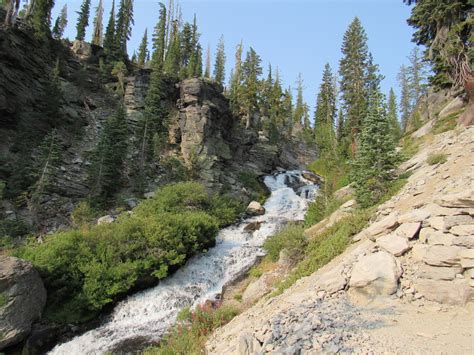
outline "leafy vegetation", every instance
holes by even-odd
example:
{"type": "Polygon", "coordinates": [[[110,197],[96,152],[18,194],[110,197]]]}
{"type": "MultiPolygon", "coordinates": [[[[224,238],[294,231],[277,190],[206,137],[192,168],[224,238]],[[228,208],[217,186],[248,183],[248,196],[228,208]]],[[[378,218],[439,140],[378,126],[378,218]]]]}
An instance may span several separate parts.
{"type": "Polygon", "coordinates": [[[443,164],[447,161],[447,155],[443,153],[433,153],[429,155],[427,159],[427,163],[430,165],[443,164]]]}
{"type": "Polygon", "coordinates": [[[6,295],[2,292],[0,294],[0,308],[4,307],[7,304],[8,300],[6,295]]]}
{"type": "Polygon", "coordinates": [[[250,171],[243,171],[238,176],[239,180],[243,185],[244,187],[253,192],[251,199],[263,203],[267,198],[269,193],[267,189],[263,183],[258,180],[258,176],[254,173],[250,171]]]}
{"type": "Polygon", "coordinates": [[[457,112],[437,120],[436,121],[431,131],[434,135],[439,134],[452,130],[456,127],[457,123],[457,120],[459,116],[462,112],[457,112]]]}
{"type": "Polygon", "coordinates": [[[234,220],[238,211],[235,203],[226,198],[208,195],[202,186],[196,183],[180,183],[167,186],[157,191],[155,198],[142,202],[131,215],[123,215],[114,223],[106,225],[84,226],[80,229],[61,232],[48,236],[43,244],[31,244],[17,251],[16,255],[30,261],[39,269],[48,291],[47,317],[58,322],[78,322],[88,319],[101,309],[144,281],[162,279],[191,256],[214,245],[219,226],[227,224],[234,220]]]}
{"type": "Polygon", "coordinates": [[[272,261],[278,261],[281,250],[286,249],[290,254],[290,258],[295,261],[299,260],[302,256],[304,250],[307,245],[307,241],[303,234],[304,228],[302,225],[295,224],[291,224],[286,226],[283,230],[267,239],[264,244],[264,248],[267,252],[269,257],[272,261]]]}
{"type": "Polygon", "coordinates": [[[235,308],[225,306],[215,309],[208,306],[201,306],[193,310],[186,308],[179,313],[177,318],[178,322],[171,330],[168,335],[164,337],[159,346],[147,349],[144,353],[146,355],[163,355],[186,354],[201,354],[203,352],[207,338],[214,330],[226,324],[239,313],[235,308]]]}

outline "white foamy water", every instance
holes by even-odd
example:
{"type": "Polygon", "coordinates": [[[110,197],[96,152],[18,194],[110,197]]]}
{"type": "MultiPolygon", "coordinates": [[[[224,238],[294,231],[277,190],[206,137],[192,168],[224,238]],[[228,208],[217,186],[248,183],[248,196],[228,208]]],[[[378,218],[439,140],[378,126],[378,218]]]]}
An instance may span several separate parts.
{"type": "Polygon", "coordinates": [[[174,274],[163,280],[155,287],[135,294],[117,304],[109,318],[99,327],[74,338],[68,342],[56,346],[49,354],[99,354],[109,351],[117,351],[132,348],[136,345],[159,341],[163,334],[173,324],[180,309],[187,306],[195,306],[214,298],[221,293],[224,286],[246,272],[256,261],[258,257],[263,255],[262,245],[266,238],[274,234],[282,224],[290,221],[303,220],[310,199],[314,197],[317,187],[309,181],[303,178],[300,171],[289,171],[284,173],[265,177],[264,182],[272,193],[264,205],[266,211],[265,215],[247,219],[242,223],[225,228],[219,232],[215,247],[207,252],[192,258],[174,274]],[[248,224],[256,221],[263,222],[259,230],[252,233],[243,230],[248,224]],[[295,186],[296,192],[291,188],[287,185],[295,186]]]}

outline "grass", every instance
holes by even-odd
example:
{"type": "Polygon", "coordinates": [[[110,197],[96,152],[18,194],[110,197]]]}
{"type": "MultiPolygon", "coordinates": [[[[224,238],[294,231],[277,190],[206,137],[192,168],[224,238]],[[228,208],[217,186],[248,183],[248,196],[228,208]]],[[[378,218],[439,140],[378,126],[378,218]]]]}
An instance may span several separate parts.
{"type": "Polygon", "coordinates": [[[0,293],[0,308],[4,307],[7,303],[8,301],[7,297],[4,293],[0,293]]]}
{"type": "Polygon", "coordinates": [[[303,236],[304,228],[302,225],[290,224],[281,231],[273,236],[269,237],[264,243],[264,247],[270,260],[274,262],[278,261],[281,251],[284,249],[288,250],[291,260],[298,260],[303,256],[303,252],[307,244],[307,239],[303,236]]]}
{"type": "Polygon", "coordinates": [[[193,311],[188,308],[183,309],[179,314],[177,323],[163,339],[158,346],[149,348],[143,352],[146,355],[164,355],[187,354],[203,354],[206,341],[211,333],[216,329],[226,324],[238,314],[238,310],[232,307],[224,306],[216,309],[206,306],[202,306],[193,311]]]}
{"type": "Polygon", "coordinates": [[[426,160],[429,165],[444,164],[447,160],[447,155],[443,153],[433,153],[428,156],[427,160],[426,160]]]}
{"type": "Polygon", "coordinates": [[[409,135],[406,135],[403,139],[402,137],[401,146],[401,150],[399,155],[401,161],[406,161],[408,160],[416,154],[419,150],[424,139],[420,138],[413,138],[409,135]]]}
{"type": "Polygon", "coordinates": [[[432,129],[432,133],[436,135],[436,134],[440,134],[446,132],[455,128],[457,124],[457,120],[462,113],[464,111],[462,110],[459,111],[454,113],[436,121],[432,129]]]}

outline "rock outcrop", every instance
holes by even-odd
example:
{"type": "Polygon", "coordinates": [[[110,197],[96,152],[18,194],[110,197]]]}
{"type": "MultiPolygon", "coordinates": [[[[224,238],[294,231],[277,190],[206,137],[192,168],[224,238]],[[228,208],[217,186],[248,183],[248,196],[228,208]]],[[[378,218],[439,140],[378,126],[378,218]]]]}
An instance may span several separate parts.
{"type": "Polygon", "coordinates": [[[30,263],[20,259],[12,257],[0,256],[0,350],[17,343],[23,340],[30,333],[33,322],[39,319],[46,302],[46,292],[41,279],[37,272],[30,263]]]}

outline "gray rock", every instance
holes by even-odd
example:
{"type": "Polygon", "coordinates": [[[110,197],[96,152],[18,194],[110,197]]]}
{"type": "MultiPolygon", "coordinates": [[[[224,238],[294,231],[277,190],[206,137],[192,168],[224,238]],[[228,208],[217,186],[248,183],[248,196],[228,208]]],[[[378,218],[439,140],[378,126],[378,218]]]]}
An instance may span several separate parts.
{"type": "Polygon", "coordinates": [[[401,256],[407,251],[411,249],[411,247],[408,243],[406,238],[399,236],[395,234],[390,234],[385,236],[384,236],[377,239],[376,244],[380,246],[383,249],[395,256],[401,256]]]}
{"type": "Polygon", "coordinates": [[[474,299],[474,289],[470,285],[468,280],[463,280],[457,279],[450,281],[445,281],[421,279],[417,279],[413,281],[415,289],[424,296],[428,300],[446,304],[463,305],[474,299]]]}
{"type": "Polygon", "coordinates": [[[460,265],[461,259],[459,255],[460,248],[456,246],[448,246],[434,245],[428,247],[422,259],[426,264],[433,266],[449,266],[460,265]]]}
{"type": "Polygon", "coordinates": [[[409,223],[404,223],[398,227],[395,231],[395,233],[399,236],[410,240],[416,237],[421,227],[421,222],[413,222],[409,223]]]}
{"type": "Polygon", "coordinates": [[[365,301],[369,301],[378,296],[392,295],[397,291],[398,285],[398,281],[401,275],[402,271],[400,266],[396,259],[390,254],[381,250],[380,252],[363,256],[357,262],[353,268],[349,284],[350,289],[349,291],[352,296],[355,296],[356,300],[365,301]]]}
{"type": "Polygon", "coordinates": [[[470,235],[466,236],[463,236],[457,237],[453,239],[453,244],[457,246],[465,247],[470,248],[474,248],[474,235],[470,235]]]}
{"type": "Polygon", "coordinates": [[[256,201],[251,201],[246,210],[246,213],[249,215],[254,216],[261,215],[265,214],[265,209],[260,203],[256,201]]]}
{"type": "Polygon", "coordinates": [[[458,266],[452,267],[438,267],[426,265],[422,264],[417,272],[417,276],[420,278],[435,280],[454,280],[457,274],[461,273],[462,269],[458,266]]]}
{"type": "Polygon", "coordinates": [[[325,273],[319,278],[317,282],[317,286],[321,289],[325,291],[329,294],[332,294],[336,292],[344,289],[347,283],[346,279],[343,275],[344,268],[343,265],[339,265],[339,266],[325,273]]]}
{"type": "Polygon", "coordinates": [[[117,218],[111,215],[101,216],[97,221],[97,225],[101,225],[113,223],[116,219],[117,218]]]}
{"type": "Polygon", "coordinates": [[[439,205],[444,207],[455,208],[474,208],[474,198],[472,190],[464,192],[444,196],[434,201],[439,205]]]}
{"type": "Polygon", "coordinates": [[[14,257],[0,256],[0,350],[17,343],[23,340],[30,333],[32,324],[40,318],[43,309],[46,301],[46,291],[39,275],[31,263],[14,257]]]}

